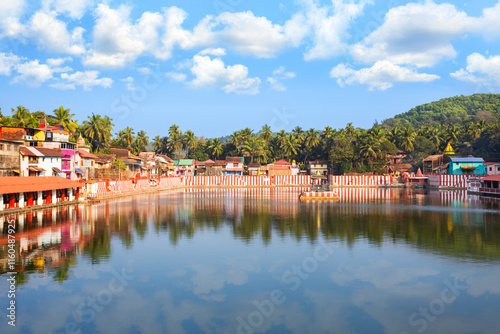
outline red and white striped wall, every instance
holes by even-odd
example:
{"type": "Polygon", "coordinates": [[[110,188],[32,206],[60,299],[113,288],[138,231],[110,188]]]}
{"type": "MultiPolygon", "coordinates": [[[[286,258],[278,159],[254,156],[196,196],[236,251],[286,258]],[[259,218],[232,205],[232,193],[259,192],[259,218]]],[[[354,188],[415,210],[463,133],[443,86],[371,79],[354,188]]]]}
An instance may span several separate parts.
{"type": "Polygon", "coordinates": [[[467,186],[467,182],[471,177],[471,175],[440,175],[440,186],[466,188],[467,186]]]}
{"type": "Polygon", "coordinates": [[[392,183],[392,176],[388,175],[364,175],[348,176],[344,176],[330,175],[330,180],[333,185],[342,186],[373,186],[388,185],[392,183]]]}

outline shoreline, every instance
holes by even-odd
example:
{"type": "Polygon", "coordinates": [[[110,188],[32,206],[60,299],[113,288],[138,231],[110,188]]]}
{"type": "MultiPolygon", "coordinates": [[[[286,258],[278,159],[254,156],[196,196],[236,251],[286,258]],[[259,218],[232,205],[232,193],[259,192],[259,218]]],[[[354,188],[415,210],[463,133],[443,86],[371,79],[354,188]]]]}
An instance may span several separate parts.
{"type": "MultiPolygon", "coordinates": [[[[166,191],[185,189],[243,189],[247,188],[251,189],[260,188],[300,188],[309,187],[312,185],[309,184],[305,185],[274,185],[256,186],[250,185],[240,186],[234,185],[230,186],[222,185],[208,185],[180,186],[168,188],[152,189],[143,190],[121,193],[115,193],[97,197],[57,203],[25,207],[20,208],[6,209],[0,212],[0,217],[3,217],[15,214],[40,211],[60,207],[84,204],[85,205],[91,205],[101,202],[99,201],[121,198],[136,195],[166,191]]],[[[391,185],[350,185],[330,186],[330,190],[339,189],[371,188],[374,189],[416,189],[400,184],[393,184],[391,185]]],[[[430,186],[428,190],[447,191],[460,191],[467,190],[467,188],[459,187],[439,186],[441,187],[430,186]]]]}

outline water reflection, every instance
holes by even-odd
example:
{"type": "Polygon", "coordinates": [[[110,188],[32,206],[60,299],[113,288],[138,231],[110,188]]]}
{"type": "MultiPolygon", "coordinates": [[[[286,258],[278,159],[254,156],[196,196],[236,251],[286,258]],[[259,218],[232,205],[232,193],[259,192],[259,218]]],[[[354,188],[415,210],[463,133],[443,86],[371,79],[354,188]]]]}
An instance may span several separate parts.
{"type": "MultiPolygon", "coordinates": [[[[275,333],[381,333],[418,332],[426,326],[428,333],[449,332],[461,333],[472,332],[496,333],[499,320],[492,313],[500,304],[500,286],[497,281],[500,270],[500,232],[498,204],[486,202],[462,192],[430,192],[388,189],[339,189],[340,202],[299,203],[300,188],[192,189],[184,191],[157,193],[106,201],[92,206],[82,205],[11,217],[16,220],[16,245],[19,298],[23,303],[19,313],[21,324],[16,330],[23,333],[72,332],[74,327],[82,332],[153,333],[236,333],[264,332],[275,333]],[[444,303],[445,308],[427,319],[419,313],[419,307],[440,307],[439,299],[447,284],[458,286],[453,303],[444,303]],[[97,300],[96,308],[90,308],[88,298],[97,300]],[[125,267],[133,279],[126,280],[125,267]],[[474,316],[462,316],[473,309],[474,316]],[[42,297],[43,304],[33,303],[42,297]],[[412,322],[408,319],[416,312],[412,322]]],[[[7,266],[6,217],[0,243],[0,273],[10,272],[7,266]]]]}

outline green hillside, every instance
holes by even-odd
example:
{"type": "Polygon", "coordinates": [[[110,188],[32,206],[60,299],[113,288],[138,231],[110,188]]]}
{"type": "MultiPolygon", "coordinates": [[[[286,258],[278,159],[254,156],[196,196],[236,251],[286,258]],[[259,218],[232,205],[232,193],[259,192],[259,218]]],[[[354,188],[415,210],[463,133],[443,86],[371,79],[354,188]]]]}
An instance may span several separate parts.
{"type": "Polygon", "coordinates": [[[413,108],[409,111],[395,116],[382,122],[383,127],[391,127],[410,124],[415,128],[419,128],[426,125],[433,126],[439,124],[463,124],[471,121],[478,122],[483,119],[488,124],[498,123],[500,119],[500,94],[475,94],[468,96],[459,96],[441,99],[441,100],[417,106],[413,108]]]}

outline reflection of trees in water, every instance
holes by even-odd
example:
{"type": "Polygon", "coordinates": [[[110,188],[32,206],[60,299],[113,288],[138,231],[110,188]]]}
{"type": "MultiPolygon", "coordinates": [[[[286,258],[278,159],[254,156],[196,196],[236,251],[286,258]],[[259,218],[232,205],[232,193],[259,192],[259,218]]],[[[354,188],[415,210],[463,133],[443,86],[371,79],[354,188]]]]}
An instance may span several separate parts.
{"type": "MultiPolygon", "coordinates": [[[[395,201],[375,200],[362,204],[344,203],[310,203],[302,204],[263,198],[226,198],[222,195],[216,198],[192,197],[163,197],[158,193],[80,208],[78,214],[71,214],[70,209],[63,212],[51,212],[50,216],[38,219],[43,224],[25,224],[24,229],[34,233],[63,222],[81,230],[79,238],[72,240],[75,244],[73,251],[63,252],[60,245],[52,245],[51,251],[58,250],[61,259],[51,262],[48,248],[37,248],[37,256],[45,257],[44,267],[37,266],[34,261],[26,261],[23,265],[17,264],[19,285],[27,283],[31,273],[46,271],[58,282],[63,282],[71,276],[71,269],[76,265],[78,253],[93,264],[98,264],[111,258],[111,243],[114,237],[125,249],[131,249],[136,239],[145,241],[150,223],[156,235],[168,235],[169,243],[176,246],[182,239],[191,239],[199,232],[210,230],[216,232],[224,228],[231,229],[233,236],[247,243],[259,238],[267,246],[273,238],[290,238],[314,242],[320,235],[328,240],[344,242],[353,247],[359,239],[368,240],[371,244],[381,246],[384,242],[402,243],[441,255],[463,258],[500,259],[500,226],[497,213],[477,210],[467,212],[468,204],[457,202],[451,207],[442,207],[438,199],[430,197],[426,198],[428,206],[416,206],[414,200],[400,198],[395,201]],[[404,205],[413,205],[410,209],[404,205]]],[[[6,259],[7,249],[5,244],[0,249],[0,258],[6,259]]],[[[488,204],[490,209],[499,209],[488,204]]]]}

